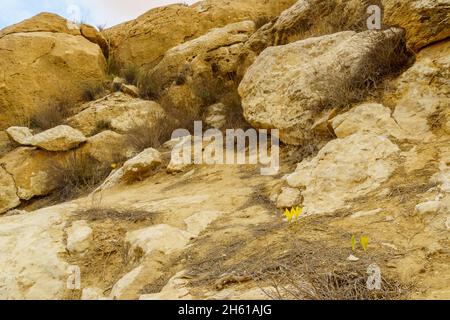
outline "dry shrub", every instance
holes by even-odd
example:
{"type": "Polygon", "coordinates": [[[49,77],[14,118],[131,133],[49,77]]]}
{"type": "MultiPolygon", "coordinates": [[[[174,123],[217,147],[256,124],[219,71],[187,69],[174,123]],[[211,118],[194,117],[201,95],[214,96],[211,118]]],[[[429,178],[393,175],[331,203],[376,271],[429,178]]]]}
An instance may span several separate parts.
{"type": "Polygon", "coordinates": [[[29,124],[31,128],[44,131],[55,127],[64,123],[65,120],[72,115],[73,111],[72,110],[73,104],[68,100],[61,100],[49,103],[30,116],[29,124]]]}
{"type": "Polygon", "coordinates": [[[121,78],[122,76],[125,80],[127,84],[136,85],[138,82],[140,76],[140,72],[138,67],[134,65],[129,65],[127,66],[121,70],[121,78]]]}
{"type": "Polygon", "coordinates": [[[100,206],[94,206],[87,210],[78,211],[76,214],[76,219],[91,221],[103,221],[108,219],[133,223],[144,222],[144,221],[148,222],[153,223],[158,216],[158,213],[150,212],[142,210],[124,209],[117,209],[108,207],[100,206]]]}
{"type": "Polygon", "coordinates": [[[60,187],[51,196],[58,202],[63,202],[71,200],[86,194],[92,191],[102,183],[108,176],[111,170],[109,166],[101,163],[92,157],[79,152],[74,152],[67,156],[65,160],[52,166],[51,173],[49,178],[53,183],[60,187]]]}
{"type": "Polygon", "coordinates": [[[138,86],[141,98],[155,101],[159,100],[161,93],[159,90],[159,86],[157,81],[153,78],[150,72],[144,72],[146,73],[141,73],[139,77],[137,82],[137,86],[138,86]]]}
{"type": "Polygon", "coordinates": [[[270,298],[276,300],[395,300],[405,298],[406,290],[396,282],[388,279],[383,278],[382,283],[381,290],[369,290],[366,283],[368,275],[361,271],[349,268],[324,272],[309,268],[300,268],[294,265],[286,266],[280,265],[276,270],[263,273],[253,277],[258,282],[264,281],[270,283],[269,287],[261,288],[264,293],[270,298]]]}
{"type": "Polygon", "coordinates": [[[87,85],[83,88],[82,97],[83,101],[87,102],[96,100],[104,96],[106,91],[104,86],[99,84],[89,84],[91,85],[87,85]]]}
{"type": "MultiPolygon", "coordinates": [[[[393,30],[388,30],[384,32],[377,32],[368,33],[369,46],[375,48],[366,53],[358,65],[353,77],[349,77],[344,71],[333,74],[329,74],[325,79],[317,79],[315,86],[321,90],[325,90],[324,95],[326,99],[318,110],[313,110],[317,112],[336,107],[344,108],[356,103],[363,101],[371,94],[376,94],[378,90],[384,86],[385,81],[390,77],[394,77],[399,74],[411,63],[413,56],[406,46],[404,37],[390,37],[386,32],[397,32],[393,30]]],[[[342,66],[340,70],[346,70],[342,66]]]]}
{"type": "Polygon", "coordinates": [[[257,17],[254,21],[256,30],[260,29],[262,27],[271,21],[271,18],[267,16],[259,16],[261,17],[257,17]]]}

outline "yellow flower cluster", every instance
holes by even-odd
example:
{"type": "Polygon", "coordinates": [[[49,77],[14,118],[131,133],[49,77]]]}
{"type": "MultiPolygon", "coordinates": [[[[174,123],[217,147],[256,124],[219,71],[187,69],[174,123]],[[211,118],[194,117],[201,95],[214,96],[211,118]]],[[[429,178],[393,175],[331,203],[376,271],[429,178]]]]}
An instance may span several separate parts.
{"type": "Polygon", "coordinates": [[[303,208],[296,207],[295,209],[294,207],[290,210],[286,208],[285,211],[284,215],[287,219],[287,220],[290,224],[294,219],[294,221],[297,220],[302,213],[303,212],[303,208]]]}

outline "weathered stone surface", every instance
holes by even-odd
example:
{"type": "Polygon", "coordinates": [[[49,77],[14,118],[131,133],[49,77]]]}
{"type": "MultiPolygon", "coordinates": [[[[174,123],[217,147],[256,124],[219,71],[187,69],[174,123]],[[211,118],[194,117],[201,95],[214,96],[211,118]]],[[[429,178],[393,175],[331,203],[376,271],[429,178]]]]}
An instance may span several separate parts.
{"type": "Polygon", "coordinates": [[[105,130],[87,139],[86,143],[78,149],[80,153],[87,155],[101,163],[107,164],[111,164],[123,161],[125,159],[131,158],[135,152],[134,148],[126,143],[127,140],[125,135],[120,134],[110,130],[105,130]]]}
{"type": "Polygon", "coordinates": [[[67,237],[67,248],[69,252],[74,253],[82,253],[88,249],[93,239],[93,231],[88,225],[86,221],[80,220],[81,221],[76,221],[72,223],[71,227],[66,229],[67,237]]]}
{"type": "Polygon", "coordinates": [[[189,241],[191,235],[185,231],[168,225],[163,224],[161,225],[157,225],[127,233],[126,240],[131,245],[130,250],[133,251],[137,248],[140,248],[145,254],[149,254],[153,251],[156,250],[164,252],[165,254],[169,254],[177,250],[184,248],[189,241]]]}
{"type": "Polygon", "coordinates": [[[12,175],[11,175],[0,165],[0,214],[4,213],[11,209],[12,209],[20,205],[20,200],[17,194],[17,191],[14,180],[12,175]]]}
{"type": "Polygon", "coordinates": [[[0,299],[61,299],[66,288],[66,275],[67,263],[62,260],[61,255],[66,251],[63,242],[63,231],[64,221],[56,209],[45,209],[32,213],[0,218],[0,299]]]}
{"type": "Polygon", "coordinates": [[[241,48],[254,30],[254,21],[243,21],[212,30],[200,37],[177,46],[167,51],[163,58],[148,75],[150,84],[156,84],[155,88],[150,86],[151,92],[146,92],[147,95],[156,95],[162,101],[176,111],[184,118],[188,114],[198,114],[204,108],[234,94],[237,98],[236,84],[233,78],[239,64],[238,57],[241,48]]]}
{"type": "Polygon", "coordinates": [[[82,24],[81,23],[80,28],[81,35],[90,41],[97,44],[101,49],[105,57],[108,57],[109,53],[109,46],[107,41],[105,37],[98,31],[92,26],[86,24],[82,24]]]}
{"type": "Polygon", "coordinates": [[[100,85],[105,77],[105,59],[99,46],[82,37],[77,26],[69,28],[66,20],[51,14],[40,15],[3,30],[0,34],[0,47],[7,50],[0,50],[0,68],[1,72],[0,89],[0,128],[6,128],[16,123],[18,117],[27,117],[38,112],[41,107],[52,101],[63,98],[69,101],[79,101],[86,86],[100,85]]]}
{"type": "Polygon", "coordinates": [[[159,166],[162,162],[160,153],[156,149],[148,148],[136,156],[129,160],[125,162],[122,167],[112,172],[102,185],[97,190],[105,190],[113,187],[118,184],[125,182],[130,183],[136,181],[142,180],[146,178],[153,172],[155,168],[159,166]]]}
{"type": "Polygon", "coordinates": [[[222,103],[219,103],[212,105],[207,108],[205,114],[205,124],[210,127],[213,128],[218,129],[220,130],[225,128],[226,123],[227,111],[227,107],[222,103]]]}
{"type": "Polygon", "coordinates": [[[405,29],[408,46],[416,51],[430,44],[446,38],[450,36],[450,24],[447,19],[450,9],[450,0],[414,0],[410,1],[398,0],[376,0],[372,1],[350,0],[300,0],[280,14],[277,20],[267,24],[256,32],[245,45],[240,55],[241,64],[238,71],[241,79],[248,68],[266,47],[282,45],[311,37],[351,30],[356,31],[362,31],[367,30],[367,20],[370,14],[366,11],[369,5],[378,5],[382,11],[382,27],[400,27],[405,29]]]}
{"type": "Polygon", "coordinates": [[[411,0],[407,1],[397,0],[383,0],[384,12],[384,23],[388,25],[401,27],[405,29],[408,44],[414,51],[418,51],[422,48],[428,45],[444,39],[450,36],[450,22],[448,18],[450,14],[450,0],[411,0]]]}
{"type": "Polygon", "coordinates": [[[151,130],[159,125],[159,122],[165,119],[166,114],[159,104],[155,102],[133,98],[120,92],[117,92],[104,98],[88,103],[83,107],[83,111],[68,120],[68,124],[77,129],[87,136],[90,136],[104,130],[112,130],[121,133],[125,133],[137,127],[145,125],[151,130]]]}
{"type": "Polygon", "coordinates": [[[440,201],[426,201],[428,202],[421,203],[415,206],[415,213],[420,214],[434,214],[438,213],[442,206],[440,201]]]}
{"type": "Polygon", "coordinates": [[[78,147],[82,143],[87,141],[86,137],[79,131],[69,126],[65,125],[61,125],[56,127],[35,135],[30,139],[32,145],[49,151],[67,151],[74,148],[78,147]]]}
{"type": "Polygon", "coordinates": [[[301,198],[301,193],[299,189],[287,187],[283,187],[281,192],[277,199],[277,207],[280,208],[291,208],[300,204],[302,199],[301,198]]]}
{"type": "Polygon", "coordinates": [[[114,27],[105,31],[107,37],[111,39],[114,57],[121,63],[125,65],[130,64],[152,67],[158,62],[167,50],[185,42],[196,38],[206,33],[212,28],[221,27],[236,22],[256,19],[263,16],[274,17],[294,3],[296,0],[271,0],[267,1],[253,0],[246,1],[234,0],[224,2],[220,0],[208,0],[199,2],[191,6],[179,4],[162,7],[151,10],[134,20],[114,27]]]}
{"type": "Polygon", "coordinates": [[[310,137],[311,128],[316,119],[320,117],[322,110],[330,106],[336,106],[348,99],[353,90],[348,86],[352,83],[374,76],[379,69],[387,66],[370,67],[370,63],[378,63],[371,57],[376,55],[382,49],[393,61],[383,61],[387,64],[396,64],[397,55],[396,50],[403,50],[402,41],[403,33],[399,29],[381,32],[371,31],[357,33],[349,31],[300,41],[286,45],[266,49],[249,69],[239,87],[245,117],[249,123],[258,128],[280,128],[280,137],[283,142],[290,144],[301,144],[310,137]]]}
{"type": "Polygon", "coordinates": [[[61,156],[55,153],[28,147],[21,147],[12,151],[0,159],[0,165],[4,167],[13,177],[17,188],[17,194],[21,200],[29,200],[36,196],[48,195],[57,186],[54,181],[50,178],[49,174],[51,171],[52,164],[54,165],[59,157],[61,156]]]}
{"type": "Polygon", "coordinates": [[[139,90],[136,86],[132,85],[122,84],[121,87],[121,92],[122,92],[128,95],[136,98],[139,97],[139,90]]]}
{"type": "Polygon", "coordinates": [[[126,291],[133,283],[142,271],[142,266],[139,266],[128,273],[121,278],[113,287],[111,293],[111,298],[116,299],[120,299],[121,297],[126,291]]]}
{"type": "Polygon", "coordinates": [[[10,138],[6,131],[0,131],[0,158],[7,153],[13,149],[14,147],[13,143],[12,143],[10,138]]]}
{"type": "Polygon", "coordinates": [[[185,271],[181,271],[172,277],[163,288],[159,293],[141,295],[138,300],[191,300],[192,297],[187,287],[188,283],[188,279],[185,278],[185,271]]]}
{"type": "Polygon", "coordinates": [[[402,139],[406,138],[405,132],[403,131],[391,116],[391,110],[388,108],[380,104],[369,104],[360,105],[345,113],[337,116],[331,120],[332,126],[335,133],[338,138],[344,138],[358,132],[371,132],[378,135],[384,135],[388,136],[390,135],[398,139],[402,139]]]}
{"type": "Polygon", "coordinates": [[[391,157],[399,151],[398,147],[385,137],[376,135],[372,133],[357,133],[348,137],[331,141],[310,161],[304,161],[298,165],[297,170],[287,178],[288,184],[294,188],[305,188],[302,194],[304,198],[303,205],[307,214],[331,212],[344,207],[347,201],[366,194],[376,189],[389,178],[398,165],[391,157]]]}
{"type": "Polygon", "coordinates": [[[395,105],[393,116],[400,127],[406,132],[409,139],[423,142],[432,141],[436,138],[435,131],[445,127],[446,119],[450,119],[450,88],[447,81],[450,77],[450,40],[430,46],[424,49],[417,55],[416,61],[413,66],[396,79],[394,84],[395,92],[386,98],[391,105],[395,105]]]}
{"type": "Polygon", "coordinates": [[[11,139],[16,143],[20,145],[31,145],[31,138],[33,137],[33,133],[32,132],[29,128],[25,127],[11,127],[6,130],[6,132],[11,139]]]}

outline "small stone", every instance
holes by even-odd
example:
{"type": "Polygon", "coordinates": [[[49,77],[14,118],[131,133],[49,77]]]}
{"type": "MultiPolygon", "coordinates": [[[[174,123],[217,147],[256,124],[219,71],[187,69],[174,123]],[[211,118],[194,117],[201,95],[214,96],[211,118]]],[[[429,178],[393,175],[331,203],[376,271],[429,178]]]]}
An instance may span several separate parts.
{"type": "Polygon", "coordinates": [[[427,202],[421,203],[415,206],[415,213],[422,214],[431,214],[438,213],[441,207],[441,205],[440,201],[429,201],[427,202]]]}
{"type": "Polygon", "coordinates": [[[138,87],[137,87],[133,85],[122,84],[121,87],[121,91],[125,94],[129,95],[136,98],[139,97],[139,91],[138,87]]]}
{"type": "Polygon", "coordinates": [[[360,260],[359,258],[353,255],[350,255],[347,259],[347,261],[355,262],[360,260]]]}
{"type": "Polygon", "coordinates": [[[33,134],[31,130],[29,128],[25,127],[11,127],[6,130],[6,132],[8,135],[12,140],[20,145],[30,145],[33,134]]]}
{"type": "Polygon", "coordinates": [[[73,222],[71,227],[66,230],[67,234],[67,248],[70,252],[77,253],[81,253],[85,251],[89,248],[92,237],[92,233],[93,233],[92,229],[88,226],[86,221],[81,220],[79,221],[73,222]]]}
{"type": "Polygon", "coordinates": [[[299,189],[287,187],[283,187],[281,192],[277,199],[277,207],[280,208],[291,208],[296,206],[300,204],[301,202],[301,193],[299,189]]]}

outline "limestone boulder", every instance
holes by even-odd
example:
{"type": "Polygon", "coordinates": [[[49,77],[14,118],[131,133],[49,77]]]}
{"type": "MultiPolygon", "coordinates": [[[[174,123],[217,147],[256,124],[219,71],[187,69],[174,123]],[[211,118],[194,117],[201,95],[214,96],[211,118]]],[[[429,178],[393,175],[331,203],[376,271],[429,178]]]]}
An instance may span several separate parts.
{"type": "Polygon", "coordinates": [[[39,112],[40,108],[52,101],[65,98],[69,101],[80,101],[87,86],[96,86],[101,85],[105,77],[105,58],[99,46],[82,36],[78,27],[69,23],[65,19],[49,14],[42,14],[13,26],[0,31],[0,47],[6,50],[0,50],[0,128],[6,128],[17,123],[19,117],[25,118],[39,112]]]}
{"type": "Polygon", "coordinates": [[[62,299],[66,288],[66,282],[68,275],[67,270],[68,264],[60,257],[65,253],[64,236],[63,230],[65,222],[59,208],[49,208],[30,213],[0,218],[0,251],[1,255],[0,266],[0,299],[4,300],[35,299],[39,300],[46,299],[62,299]]]}
{"type": "Polygon", "coordinates": [[[13,176],[7,172],[4,168],[0,166],[0,215],[20,205],[20,200],[17,194],[17,191],[13,176]]]}
{"type": "Polygon", "coordinates": [[[351,96],[358,92],[355,84],[380,76],[380,72],[391,70],[394,66],[406,63],[406,56],[397,53],[405,50],[403,39],[404,33],[398,29],[383,31],[369,31],[358,33],[349,31],[298,41],[288,45],[266,48],[249,69],[239,86],[239,90],[246,120],[255,127],[267,129],[276,128],[280,130],[280,139],[287,144],[301,145],[310,138],[312,125],[328,109],[340,106],[361,97],[351,96]],[[375,59],[383,50],[386,59],[375,59]]]}
{"type": "Polygon", "coordinates": [[[382,0],[384,11],[384,25],[403,27],[406,31],[408,46],[416,52],[428,45],[450,37],[450,22],[448,18],[450,14],[450,0],[412,0],[408,1],[396,0],[382,0]]]}
{"type": "Polygon", "coordinates": [[[54,152],[50,152],[30,147],[19,147],[5,155],[4,157],[0,159],[0,165],[13,177],[17,190],[17,194],[20,199],[29,200],[36,196],[43,196],[48,194],[58,186],[56,181],[51,178],[52,167],[63,157],[61,154],[54,152]]]}
{"type": "Polygon", "coordinates": [[[87,136],[91,136],[101,131],[110,130],[120,133],[126,133],[141,126],[146,126],[150,130],[155,130],[161,121],[164,121],[166,114],[159,104],[155,102],[134,98],[120,92],[116,92],[104,98],[85,104],[82,111],[76,115],[68,119],[67,123],[87,136]]]}
{"type": "Polygon", "coordinates": [[[398,139],[407,139],[407,135],[399,126],[391,116],[392,111],[388,108],[380,104],[367,103],[357,106],[348,112],[335,117],[330,121],[335,134],[339,138],[344,138],[358,132],[371,132],[380,135],[392,136],[398,139]]]}
{"type": "Polygon", "coordinates": [[[136,151],[133,147],[127,144],[127,137],[123,135],[110,130],[105,130],[87,139],[86,143],[78,149],[80,153],[84,154],[101,163],[106,164],[115,164],[129,158],[133,157],[136,151]]]}
{"type": "Polygon", "coordinates": [[[398,124],[407,134],[409,139],[419,141],[432,141],[436,138],[436,134],[449,134],[446,128],[446,124],[450,117],[450,89],[448,85],[448,80],[450,76],[450,41],[446,41],[430,46],[422,50],[417,56],[415,64],[395,80],[393,93],[386,97],[386,101],[390,104],[396,106],[392,116],[398,124]]]}
{"type": "Polygon", "coordinates": [[[33,133],[32,132],[29,128],[25,127],[11,127],[6,130],[6,132],[10,138],[11,139],[16,143],[20,145],[31,145],[31,138],[33,137],[33,133]]]}
{"type": "Polygon", "coordinates": [[[379,187],[388,180],[398,165],[394,156],[401,150],[387,138],[373,133],[363,133],[359,132],[342,139],[333,140],[320,150],[317,156],[311,160],[306,160],[299,164],[295,172],[287,177],[287,183],[291,188],[302,188],[303,204],[306,214],[313,214],[331,212],[345,207],[347,202],[369,193],[379,187]]]}
{"type": "Polygon", "coordinates": [[[301,198],[301,193],[299,189],[295,188],[288,187],[284,187],[281,192],[278,196],[276,206],[277,204],[277,208],[291,208],[296,206],[300,204],[302,199],[301,198]]]}
{"type": "Polygon", "coordinates": [[[143,66],[150,68],[157,64],[166,51],[178,45],[203,35],[213,28],[219,28],[235,22],[247,20],[255,20],[261,17],[276,17],[285,9],[293,4],[296,0],[270,0],[266,1],[254,0],[243,1],[237,0],[226,1],[216,0],[199,1],[191,6],[177,4],[153,9],[134,20],[111,28],[105,31],[106,36],[111,40],[113,54],[116,60],[123,65],[133,64],[139,67],[143,66]]]}
{"type": "Polygon", "coordinates": [[[69,126],[65,125],[61,125],[54,128],[45,131],[35,135],[30,139],[32,145],[48,151],[67,151],[77,147],[81,144],[87,141],[86,137],[79,131],[69,126]]]}
{"type": "Polygon", "coordinates": [[[209,105],[216,103],[233,94],[237,97],[236,85],[234,78],[239,62],[238,58],[240,50],[256,27],[253,21],[245,21],[214,29],[200,37],[186,42],[167,51],[162,59],[148,74],[147,82],[156,85],[144,86],[144,94],[150,96],[157,96],[161,101],[183,117],[187,114],[198,114],[209,105]]]}

